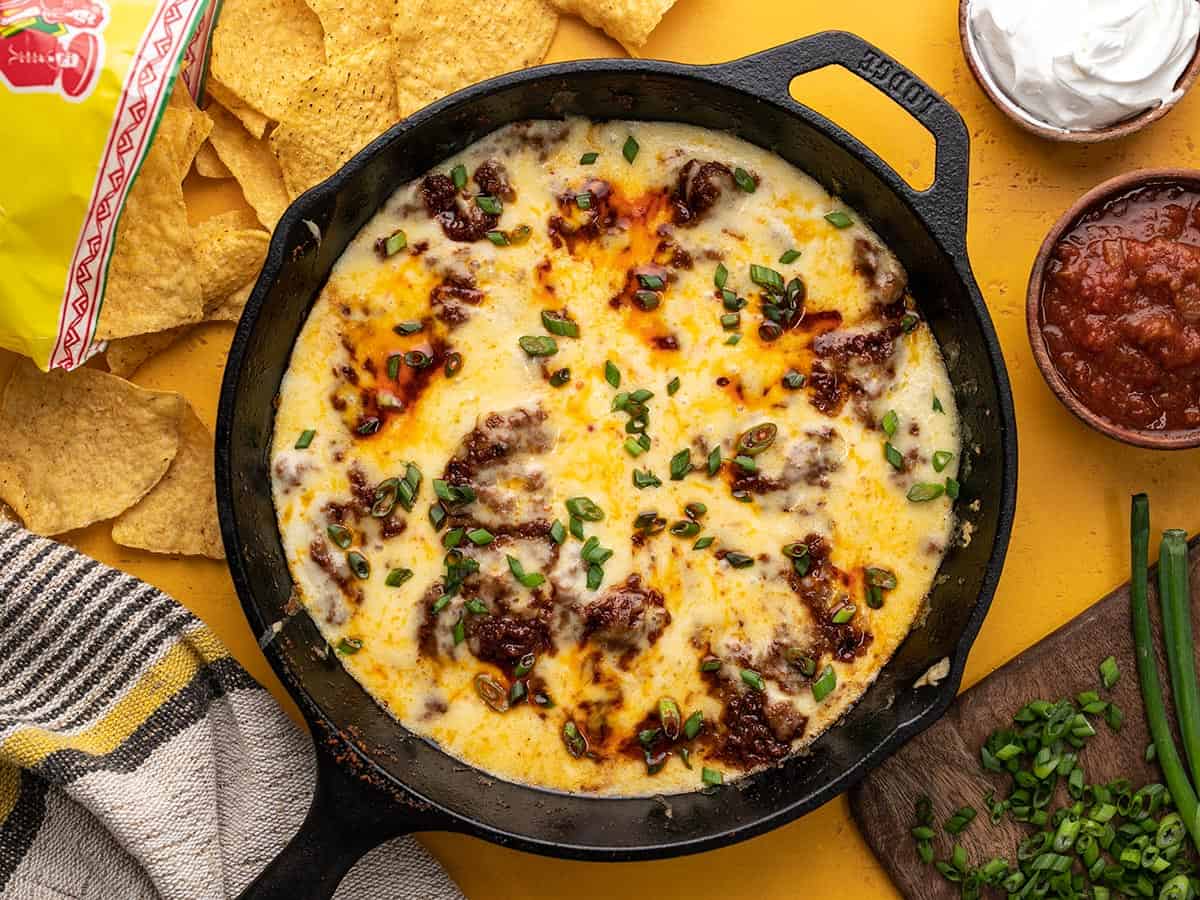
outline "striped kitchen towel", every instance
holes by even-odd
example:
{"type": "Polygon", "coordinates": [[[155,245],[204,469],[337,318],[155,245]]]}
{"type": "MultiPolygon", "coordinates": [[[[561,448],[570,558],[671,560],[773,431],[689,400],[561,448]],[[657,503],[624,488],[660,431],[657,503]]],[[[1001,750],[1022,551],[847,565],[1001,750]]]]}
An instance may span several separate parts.
{"type": "MultiPolygon", "coordinates": [[[[0,520],[0,897],[24,900],[175,898],[189,900],[235,897],[292,836],[305,815],[314,786],[315,762],[310,740],[195,616],[156,589],[67,548],[0,520]]],[[[438,864],[411,838],[399,838],[365,856],[338,889],[336,900],[461,900],[461,894],[438,864]]]]}

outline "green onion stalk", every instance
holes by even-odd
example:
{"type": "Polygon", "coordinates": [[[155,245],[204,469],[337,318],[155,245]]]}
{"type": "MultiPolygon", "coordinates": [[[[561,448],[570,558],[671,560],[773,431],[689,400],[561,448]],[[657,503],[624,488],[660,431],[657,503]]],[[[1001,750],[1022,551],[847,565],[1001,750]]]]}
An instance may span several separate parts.
{"type": "Polygon", "coordinates": [[[1173,800],[1196,847],[1200,850],[1200,811],[1196,796],[1171,734],[1155,657],[1148,596],[1149,499],[1145,494],[1137,494],[1131,500],[1131,606],[1136,661],[1148,725],[1156,750],[1157,758],[1173,800]]]}
{"type": "Polygon", "coordinates": [[[1159,593],[1168,666],[1184,749],[1189,763],[1193,784],[1200,783],[1200,696],[1195,665],[1192,623],[1190,613],[1189,571],[1187,555],[1186,532],[1175,529],[1163,532],[1159,563],[1159,593]]]}

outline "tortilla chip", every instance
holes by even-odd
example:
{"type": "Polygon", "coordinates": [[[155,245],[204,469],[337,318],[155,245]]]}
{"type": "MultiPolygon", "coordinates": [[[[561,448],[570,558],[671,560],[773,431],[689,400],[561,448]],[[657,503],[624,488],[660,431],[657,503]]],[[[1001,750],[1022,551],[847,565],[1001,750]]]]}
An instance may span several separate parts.
{"type": "Polygon", "coordinates": [[[220,159],[211,143],[206,141],[199,149],[194,160],[196,171],[203,177],[213,179],[230,179],[234,175],[220,159]]]}
{"type": "Polygon", "coordinates": [[[550,0],[563,13],[577,15],[593,26],[601,29],[628,49],[636,49],[642,47],[667,11],[674,5],[675,0],[550,0]]]}
{"type": "Polygon", "coordinates": [[[217,520],[213,464],[213,439],[193,410],[185,404],[180,425],[178,451],[163,477],[142,500],[116,518],[112,528],[112,539],[120,545],[160,553],[207,556],[216,559],[225,558],[217,520]]]}
{"type": "Polygon", "coordinates": [[[436,100],[461,88],[497,75],[534,65],[544,59],[557,25],[557,12],[544,0],[497,0],[486,7],[485,17],[481,20],[479,4],[465,0],[394,0],[392,31],[397,43],[394,65],[399,112],[403,117],[436,100]]]}
{"type": "Polygon", "coordinates": [[[179,161],[183,169],[180,180],[184,178],[198,152],[203,145],[212,129],[212,122],[206,113],[197,107],[182,78],[177,78],[169,100],[168,110],[179,110],[187,116],[188,130],[183,139],[179,161]]]}
{"type": "Polygon", "coordinates": [[[365,46],[389,35],[388,14],[390,0],[306,0],[307,4],[317,15],[323,27],[326,54],[330,62],[337,56],[365,46]]]}
{"type": "Polygon", "coordinates": [[[118,225],[95,339],[103,340],[153,332],[201,320],[203,313],[202,294],[195,268],[193,241],[183,197],[182,180],[186,168],[179,161],[187,151],[191,125],[190,117],[177,108],[166,109],[155,139],[129,192],[118,225]]]}
{"type": "Polygon", "coordinates": [[[400,119],[394,85],[387,74],[393,58],[393,44],[389,37],[337,58],[315,73],[300,86],[270,138],[270,145],[280,163],[286,188],[292,199],[335,172],[360,149],[400,119]]]}
{"type": "Polygon", "coordinates": [[[272,230],[289,201],[278,163],[264,144],[256,140],[245,130],[234,116],[218,104],[212,103],[207,110],[214,124],[210,140],[220,159],[230,170],[239,183],[246,200],[255,211],[263,225],[272,230]]]}
{"type": "Polygon", "coordinates": [[[260,229],[243,229],[232,223],[232,217],[217,215],[197,225],[194,230],[198,268],[206,314],[244,285],[256,279],[264,261],[269,241],[268,233],[260,229]]]}
{"type": "Polygon", "coordinates": [[[145,390],[115,376],[87,367],[68,373],[58,369],[45,375],[28,359],[17,364],[0,401],[0,498],[12,506],[30,530],[43,535],[54,535],[117,516],[141,500],[159,482],[175,458],[180,442],[180,424],[187,405],[178,394],[145,390]]]}
{"type": "Polygon", "coordinates": [[[159,332],[110,340],[105,353],[105,360],[111,373],[123,378],[131,376],[149,359],[168,348],[190,331],[192,326],[182,326],[159,332]]]}
{"type": "Polygon", "coordinates": [[[222,84],[211,73],[206,84],[206,91],[210,98],[218,103],[240,120],[243,126],[257,139],[262,139],[270,122],[266,116],[242,102],[232,90],[222,84]]]}
{"type": "Polygon", "coordinates": [[[211,310],[207,317],[206,321],[221,321],[230,322],[235,324],[239,322],[247,301],[255,285],[255,281],[251,281],[232,293],[211,310]]]}
{"type": "Polygon", "coordinates": [[[224,0],[217,26],[212,36],[211,71],[216,78],[247,104],[270,119],[278,121],[286,108],[288,96],[303,80],[325,63],[324,34],[319,18],[302,0],[224,0]]]}

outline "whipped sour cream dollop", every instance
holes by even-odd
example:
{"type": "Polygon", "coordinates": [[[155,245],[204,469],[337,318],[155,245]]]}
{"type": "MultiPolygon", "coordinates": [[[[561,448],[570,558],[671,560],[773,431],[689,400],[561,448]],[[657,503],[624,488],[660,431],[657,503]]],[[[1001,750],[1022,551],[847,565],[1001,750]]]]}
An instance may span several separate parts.
{"type": "Polygon", "coordinates": [[[972,0],[968,9],[971,38],[993,83],[1034,120],[1066,131],[1092,130],[1113,124],[1163,102],[1177,100],[1176,83],[1192,59],[1200,29],[1200,3],[1195,0],[972,0]]]}

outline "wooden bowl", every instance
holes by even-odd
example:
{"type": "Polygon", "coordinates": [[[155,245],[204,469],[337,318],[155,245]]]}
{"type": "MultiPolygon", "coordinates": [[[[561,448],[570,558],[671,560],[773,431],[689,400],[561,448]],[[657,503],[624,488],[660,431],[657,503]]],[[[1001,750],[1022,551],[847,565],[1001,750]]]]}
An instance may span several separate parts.
{"type": "Polygon", "coordinates": [[[1051,358],[1041,330],[1042,296],[1047,269],[1054,249],[1060,240],[1084,215],[1118,195],[1147,184],[1167,182],[1186,185],[1193,190],[1200,191],[1200,169],[1143,169],[1123,174],[1100,184],[1078,200],[1049,231],[1034,262],[1027,289],[1026,318],[1028,334],[1034,358],[1049,388],[1070,412],[1090,427],[1112,438],[1134,446],[1153,449],[1176,450],[1200,447],[1200,428],[1182,431],[1153,431],[1122,426],[1094,412],[1075,395],[1058,371],[1051,358]]]}
{"type": "Polygon", "coordinates": [[[993,103],[1010,119],[1024,129],[1046,139],[1071,143],[1092,143],[1122,138],[1141,130],[1166,115],[1192,86],[1200,75],[1200,40],[1190,63],[1176,83],[1177,95],[1172,101],[1160,103],[1134,116],[1101,128],[1085,131],[1068,131],[1043,123],[1022,109],[992,82],[985,63],[979,55],[969,26],[968,9],[973,0],[960,0],[959,29],[963,52],[971,72],[980,87],[993,103]]]}

